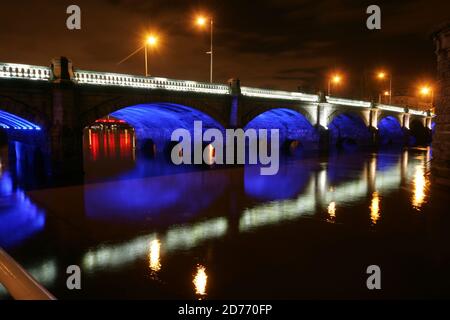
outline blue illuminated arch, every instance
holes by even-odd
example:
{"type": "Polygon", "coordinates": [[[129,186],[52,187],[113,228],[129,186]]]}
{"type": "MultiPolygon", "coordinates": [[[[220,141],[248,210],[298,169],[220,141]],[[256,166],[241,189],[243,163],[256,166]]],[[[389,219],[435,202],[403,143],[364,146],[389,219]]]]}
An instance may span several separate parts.
{"type": "Polygon", "coordinates": [[[21,130],[41,130],[41,128],[37,125],[30,122],[20,117],[7,112],[2,110],[0,110],[0,128],[6,129],[21,130]]]}
{"type": "Polygon", "coordinates": [[[338,115],[333,119],[329,125],[330,140],[333,145],[337,145],[342,146],[345,148],[349,148],[370,142],[371,137],[370,132],[365,123],[363,119],[357,114],[350,112],[348,113],[342,113],[338,115]]]}
{"type": "Polygon", "coordinates": [[[304,147],[312,147],[312,145],[318,142],[319,136],[314,127],[303,114],[286,108],[276,108],[265,112],[255,117],[246,125],[245,129],[278,129],[280,134],[280,143],[290,140],[300,141],[304,147]]]}
{"type": "Polygon", "coordinates": [[[150,104],[142,104],[123,108],[110,114],[112,116],[118,119],[123,120],[135,128],[137,139],[150,138],[158,145],[166,144],[169,141],[174,130],[183,128],[192,132],[193,130],[195,121],[202,121],[203,130],[210,128],[216,128],[223,131],[224,129],[220,123],[205,113],[190,107],[176,104],[166,103],[152,103],[150,104]]]}
{"type": "Polygon", "coordinates": [[[400,123],[397,118],[391,116],[387,116],[379,121],[378,125],[379,135],[379,143],[383,145],[400,144],[404,141],[404,136],[402,128],[400,123]]]}

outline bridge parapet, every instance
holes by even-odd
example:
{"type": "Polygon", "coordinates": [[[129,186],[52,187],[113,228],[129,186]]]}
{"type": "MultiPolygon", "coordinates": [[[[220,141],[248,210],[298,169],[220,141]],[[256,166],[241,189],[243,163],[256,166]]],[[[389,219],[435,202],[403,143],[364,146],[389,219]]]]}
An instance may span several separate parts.
{"type": "Polygon", "coordinates": [[[340,105],[350,106],[354,107],[358,107],[371,108],[372,106],[371,102],[357,100],[353,100],[349,99],[339,98],[327,96],[326,99],[327,102],[331,104],[340,105]]]}
{"type": "Polygon", "coordinates": [[[52,76],[51,68],[47,67],[30,65],[20,64],[4,63],[0,63],[0,78],[22,79],[33,80],[38,80],[49,81],[52,76]]]}
{"type": "Polygon", "coordinates": [[[271,90],[256,88],[245,87],[241,87],[241,93],[245,96],[256,97],[272,99],[291,100],[301,101],[308,102],[319,102],[319,96],[317,95],[301,93],[302,92],[291,92],[287,91],[271,90]]]}
{"type": "Polygon", "coordinates": [[[214,84],[183,80],[178,80],[156,77],[146,77],[123,74],[98,72],[81,70],[76,70],[74,73],[75,81],[80,84],[86,84],[110,86],[116,86],[140,88],[165,90],[213,94],[228,95],[230,90],[228,85],[214,84]]]}
{"type": "Polygon", "coordinates": [[[378,109],[388,111],[399,113],[408,113],[408,109],[403,107],[394,106],[390,105],[378,104],[377,107],[378,109]]]}

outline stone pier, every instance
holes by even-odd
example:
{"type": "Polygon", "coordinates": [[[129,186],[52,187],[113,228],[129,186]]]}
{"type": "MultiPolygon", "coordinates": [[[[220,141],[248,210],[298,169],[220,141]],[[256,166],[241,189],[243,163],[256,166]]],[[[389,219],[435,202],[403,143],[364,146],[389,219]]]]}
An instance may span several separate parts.
{"type": "Polygon", "coordinates": [[[433,35],[433,39],[435,43],[436,49],[438,73],[438,82],[436,98],[436,131],[433,143],[433,174],[436,182],[445,185],[450,186],[450,20],[437,28],[433,35]]]}

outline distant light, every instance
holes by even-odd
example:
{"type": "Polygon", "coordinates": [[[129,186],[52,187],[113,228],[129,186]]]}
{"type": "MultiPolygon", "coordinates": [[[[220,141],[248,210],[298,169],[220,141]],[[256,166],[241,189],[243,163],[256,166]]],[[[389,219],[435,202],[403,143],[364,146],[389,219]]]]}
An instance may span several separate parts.
{"type": "Polygon", "coordinates": [[[390,92],[388,91],[386,91],[382,94],[384,94],[384,96],[390,96],[390,92]]]}
{"type": "Polygon", "coordinates": [[[196,23],[197,25],[202,26],[202,27],[206,25],[207,19],[205,17],[201,16],[199,16],[198,18],[197,16],[196,23]]]}

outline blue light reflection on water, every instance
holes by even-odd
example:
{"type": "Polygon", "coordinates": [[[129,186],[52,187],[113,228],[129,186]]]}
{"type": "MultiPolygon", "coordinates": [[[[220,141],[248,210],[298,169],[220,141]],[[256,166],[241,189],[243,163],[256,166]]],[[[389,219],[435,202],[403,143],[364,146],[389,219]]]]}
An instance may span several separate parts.
{"type": "Polygon", "coordinates": [[[40,231],[44,229],[46,219],[45,212],[32,202],[26,195],[23,190],[14,187],[12,178],[8,172],[2,172],[0,179],[0,247],[9,248],[19,245],[40,231]]]}
{"type": "MultiPolygon", "coordinates": [[[[220,171],[214,172],[203,171],[199,172],[167,175],[154,177],[125,179],[123,174],[117,181],[84,186],[86,216],[92,219],[110,220],[128,222],[135,222],[166,215],[174,220],[193,216],[201,210],[206,208],[225,191],[228,185],[228,177],[220,171]]],[[[132,170],[131,174],[135,175],[132,170]]]]}

